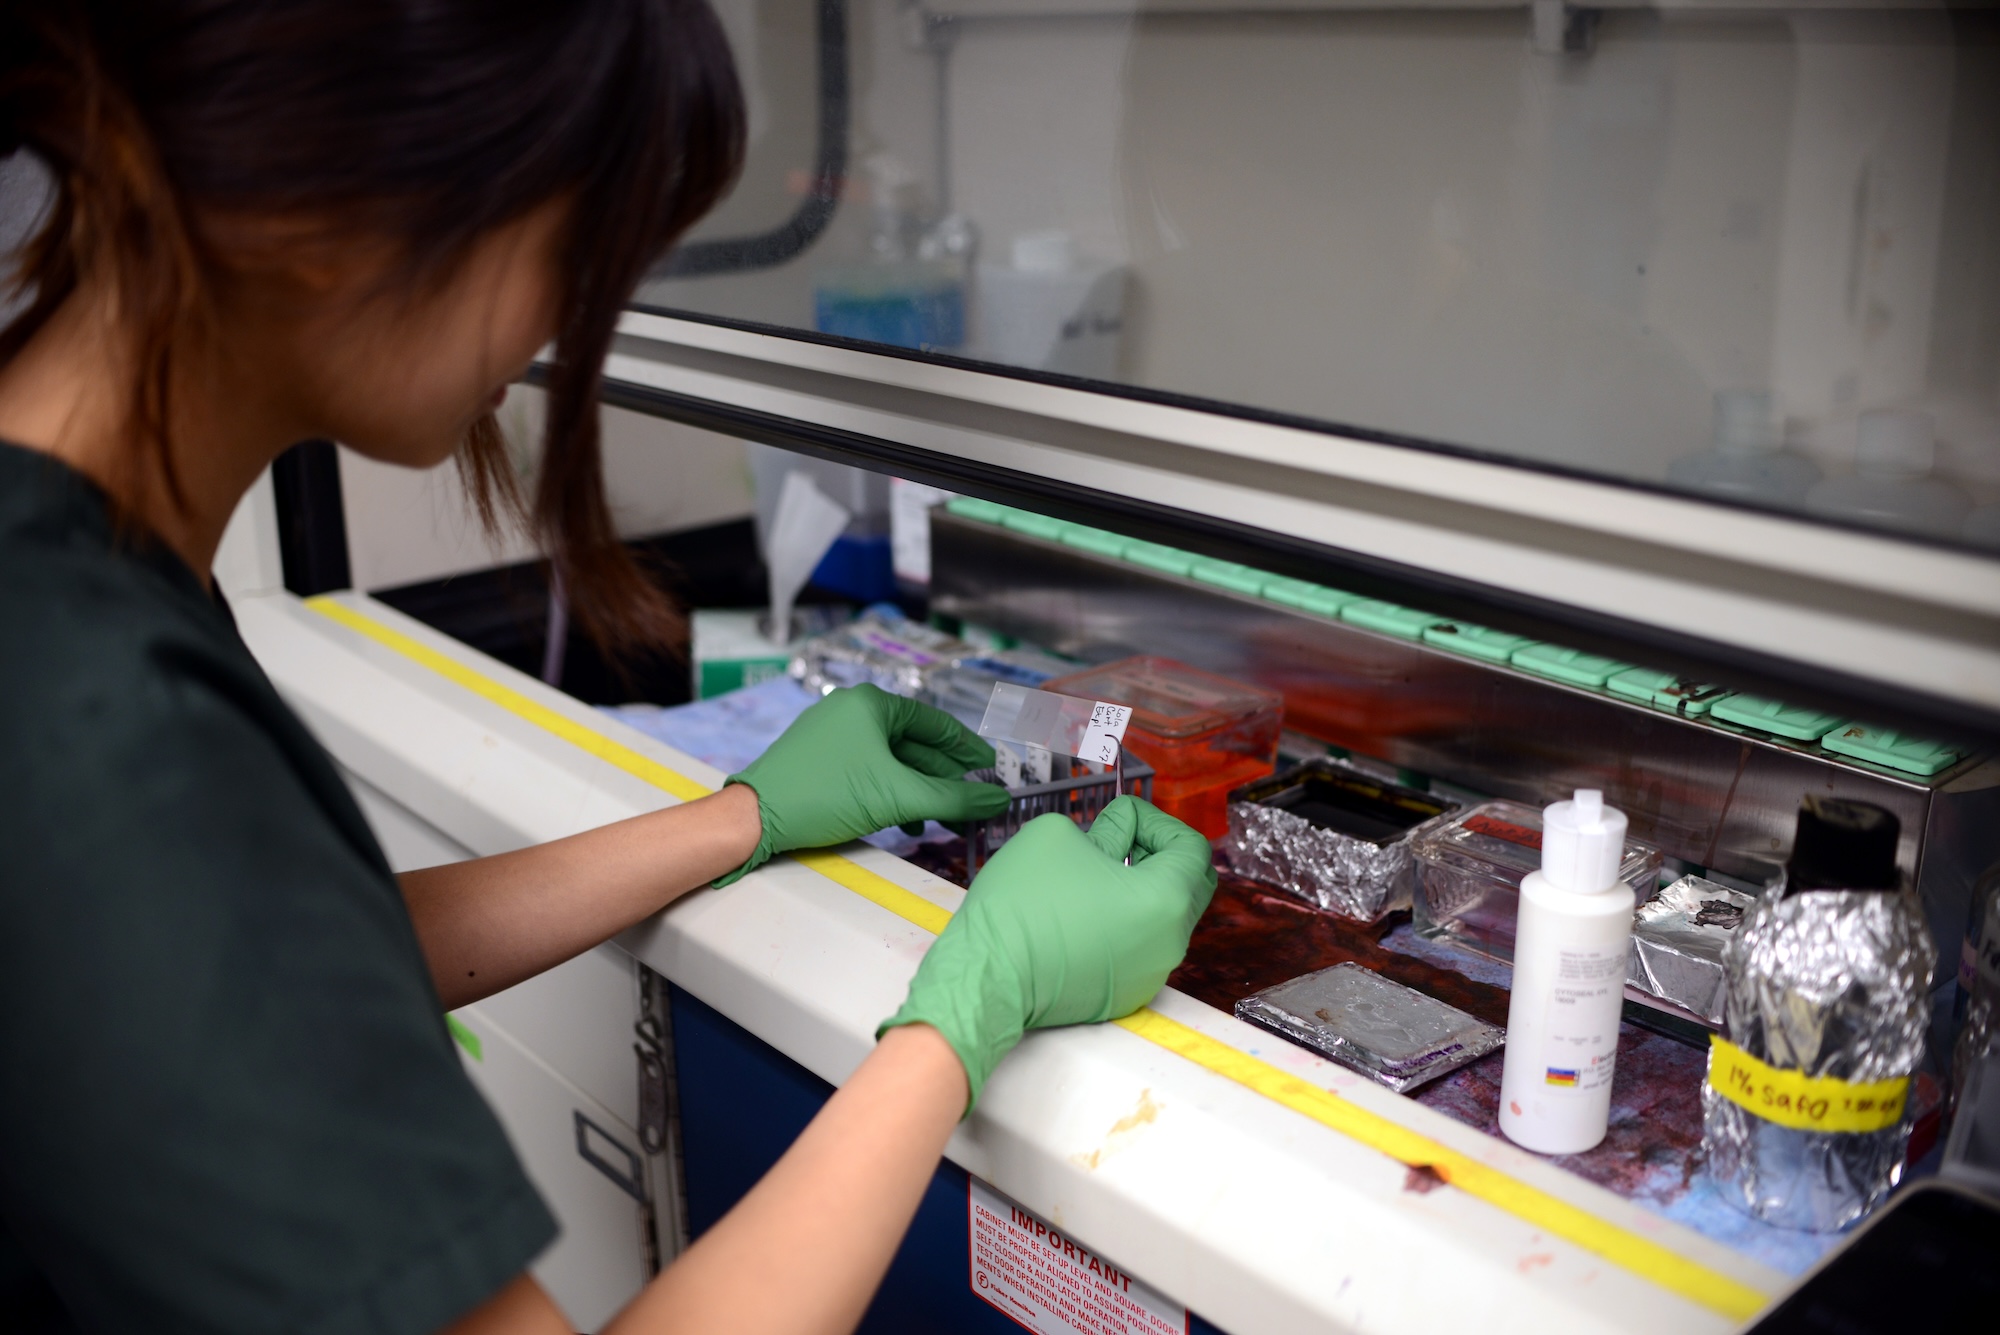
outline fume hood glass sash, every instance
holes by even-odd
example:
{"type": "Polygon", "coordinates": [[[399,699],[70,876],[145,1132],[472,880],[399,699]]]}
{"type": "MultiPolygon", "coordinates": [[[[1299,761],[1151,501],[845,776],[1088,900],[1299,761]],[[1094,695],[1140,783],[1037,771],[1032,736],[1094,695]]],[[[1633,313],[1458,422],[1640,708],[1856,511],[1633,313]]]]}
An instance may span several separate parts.
{"type": "Polygon", "coordinates": [[[1881,702],[1885,711],[2000,733],[2000,565],[1967,551],[1439,449],[1378,441],[1054,380],[997,373],[930,357],[874,352],[726,323],[631,311],[607,367],[607,398],[638,409],[1115,526],[1169,528],[1186,543],[1418,597],[1429,589],[1443,611],[1477,606],[1501,625],[1524,618],[1573,626],[1577,636],[1665,664],[1700,660],[1744,680],[1787,681],[1881,702]]]}

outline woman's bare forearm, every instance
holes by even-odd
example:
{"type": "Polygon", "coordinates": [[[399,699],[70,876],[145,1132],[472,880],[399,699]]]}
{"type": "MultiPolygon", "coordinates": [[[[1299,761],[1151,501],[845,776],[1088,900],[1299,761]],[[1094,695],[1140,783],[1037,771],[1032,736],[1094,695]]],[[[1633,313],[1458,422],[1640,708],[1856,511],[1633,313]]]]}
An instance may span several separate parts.
{"type": "Polygon", "coordinates": [[[733,785],[712,796],[519,851],[402,874],[399,880],[438,992],[448,1010],[476,1001],[577,955],[746,861],[762,833],[756,794],[745,785],[733,785]]]}
{"type": "MultiPolygon", "coordinates": [[[[898,1248],[969,1094],[964,1068],[944,1037],[927,1025],[913,1024],[891,1030],[764,1179],[605,1328],[605,1335],[847,1335],[858,1323],[898,1248]],[[782,1282],[774,1282],[774,1258],[781,1260],[782,1282]]],[[[525,1274],[451,1327],[443,1335],[560,1335],[572,1329],[533,1279],[525,1274]]]]}
{"type": "Polygon", "coordinates": [[[902,1239],[969,1095],[963,1067],[948,1043],[930,1026],[915,1024],[892,1029],[759,1184],[607,1327],[606,1335],[708,1335],[844,1335],[857,1325],[902,1239]],[[772,1283],[772,1258],[783,1258],[784,1283],[772,1283]]]}

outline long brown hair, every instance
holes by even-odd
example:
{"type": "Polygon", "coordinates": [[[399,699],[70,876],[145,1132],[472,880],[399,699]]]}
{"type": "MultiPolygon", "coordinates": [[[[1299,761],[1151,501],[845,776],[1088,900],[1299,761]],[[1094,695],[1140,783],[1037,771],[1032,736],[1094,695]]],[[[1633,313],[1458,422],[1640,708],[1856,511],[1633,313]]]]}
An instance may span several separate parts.
{"type": "Polygon", "coordinates": [[[563,288],[542,458],[532,501],[522,495],[490,416],[471,432],[457,458],[479,511],[490,526],[510,511],[531,521],[570,595],[579,624],[613,650],[672,641],[680,617],[617,540],[602,484],[597,398],[602,366],[623,304],[642,275],[731,185],[743,156],[743,101],[723,33],[704,0],[7,0],[0,33],[0,157],[26,147],[51,171],[55,198],[22,251],[12,289],[22,309],[0,334],[0,362],[12,358],[81,284],[101,284],[116,300],[137,356],[129,415],[138,443],[162,459],[174,503],[182,504],[168,443],[176,356],[205,339],[220,258],[201,220],[216,215],[305,217],[391,241],[400,254],[399,282],[422,283],[447,276],[480,236],[558,196],[573,199],[561,256],[563,288]]]}

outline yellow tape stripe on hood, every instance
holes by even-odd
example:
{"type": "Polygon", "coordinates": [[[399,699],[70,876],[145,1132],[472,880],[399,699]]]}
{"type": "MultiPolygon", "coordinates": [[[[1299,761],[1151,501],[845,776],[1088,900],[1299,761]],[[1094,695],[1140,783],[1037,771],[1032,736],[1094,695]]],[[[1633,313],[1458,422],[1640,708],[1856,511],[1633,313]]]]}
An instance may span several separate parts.
{"type": "Polygon", "coordinates": [[[797,850],[788,855],[796,861],[933,935],[941,934],[952,916],[951,912],[839,854],[824,850],[797,850]]]}
{"type": "MultiPolygon", "coordinates": [[[[1115,1023],[1136,1035],[1409,1166],[1431,1169],[1453,1186],[1528,1223],[1733,1320],[1747,1319],[1766,1305],[1766,1294],[1335,1094],[1154,1011],[1146,1007],[1115,1023]]],[[[463,663],[327,596],[307,600],[305,606],[404,656],[598,758],[685,801],[710,794],[711,789],[487,677],[463,663]]],[[[814,850],[790,854],[796,861],[929,933],[940,933],[952,915],[947,910],[834,852],[814,850]]]]}
{"type": "Polygon", "coordinates": [[[332,598],[323,596],[306,600],[305,606],[404,656],[532,724],[685,802],[712,794],[713,790],[492,679],[458,661],[332,598]]]}
{"type": "Polygon", "coordinates": [[[1528,1223],[1733,1320],[1744,1320],[1761,1310],[1769,1299],[1764,1293],[1465,1154],[1148,1008],[1113,1023],[1409,1166],[1430,1169],[1449,1184],[1528,1223]]]}

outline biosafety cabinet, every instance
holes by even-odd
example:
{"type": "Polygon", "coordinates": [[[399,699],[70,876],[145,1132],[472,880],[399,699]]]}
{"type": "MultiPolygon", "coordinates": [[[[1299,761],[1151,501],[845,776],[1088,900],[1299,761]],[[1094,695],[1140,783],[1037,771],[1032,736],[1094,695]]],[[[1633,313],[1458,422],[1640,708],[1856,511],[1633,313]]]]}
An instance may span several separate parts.
{"type": "MultiPolygon", "coordinates": [[[[1540,803],[1599,786],[1674,868],[1754,888],[1782,861],[1802,795],[1861,796],[1898,814],[1900,859],[1939,943],[1929,1100],[1933,1135],[1969,898],[2000,845],[2000,23],[1984,6],[1685,0],[1576,6],[1553,0],[718,0],[749,104],[749,160],[733,193],[639,290],[604,373],[613,498],[626,533],[673,558],[712,608],[763,602],[756,542],[784,475],[803,470],[852,517],[814,575],[823,591],[1089,662],[1157,653],[1282,695],[1285,748],[1454,798],[1540,803]],[[1299,583],[1342,594],[1333,605],[1274,595],[1299,583]]],[[[1132,1021],[1030,1037],[959,1132],[867,1329],[1692,1331],[1739,1327],[1833,1243],[1735,1216],[1705,1184],[1697,1150],[1702,1036],[1640,1015],[1606,1149],[1550,1161],[1498,1138],[1476,1087],[1399,1096],[1230,1016],[1231,997],[1343,956],[1391,970],[1434,967],[1379,933],[1363,939],[1227,880],[1184,971],[1132,1021]]],[[[573,963],[453,1017],[467,1060],[566,1228],[538,1270],[581,1329],[593,1329],[748,1186],[860,1058],[961,891],[940,859],[864,845],[778,861],[725,892],[702,892],[573,963]]],[[[444,478],[414,480],[321,445],[287,457],[235,526],[221,568],[251,647],[344,766],[399,867],[501,851],[702,794],[726,769],[598,704],[685,699],[686,666],[588,688],[528,546],[480,541],[444,478]]],[[[1505,973],[1463,977],[1460,1002],[1504,997],[1505,973]]],[[[514,437],[533,440],[533,387],[505,410],[514,437]]]]}

